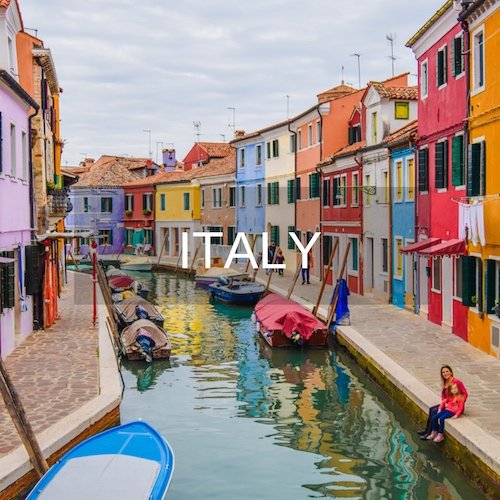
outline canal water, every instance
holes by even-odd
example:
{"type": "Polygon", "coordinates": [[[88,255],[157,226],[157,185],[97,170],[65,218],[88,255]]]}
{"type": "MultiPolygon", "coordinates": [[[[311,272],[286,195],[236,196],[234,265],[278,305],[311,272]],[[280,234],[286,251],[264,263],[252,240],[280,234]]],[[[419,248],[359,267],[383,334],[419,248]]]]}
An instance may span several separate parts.
{"type": "Polygon", "coordinates": [[[211,302],[206,291],[196,288],[193,281],[171,273],[137,274],[151,288],[150,298],[163,312],[173,345],[171,359],[148,364],[141,362],[124,362],[122,373],[126,387],[121,408],[122,422],[141,418],[153,424],[169,441],[175,453],[176,466],[168,497],[172,500],[209,499],[233,500],[254,499],[290,500],[313,498],[414,499],[477,499],[481,496],[434,444],[420,441],[413,424],[404,413],[355,363],[345,352],[328,350],[270,350],[256,335],[249,308],[230,306],[211,302]]]}

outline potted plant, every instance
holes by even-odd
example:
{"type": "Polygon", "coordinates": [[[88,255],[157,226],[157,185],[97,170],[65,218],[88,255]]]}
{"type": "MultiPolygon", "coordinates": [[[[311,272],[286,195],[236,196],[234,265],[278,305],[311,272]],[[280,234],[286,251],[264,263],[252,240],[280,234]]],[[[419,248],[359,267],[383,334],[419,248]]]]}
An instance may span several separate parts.
{"type": "Polygon", "coordinates": [[[476,297],[475,295],[471,297],[471,302],[474,307],[477,305],[477,295],[476,297]]]}
{"type": "Polygon", "coordinates": [[[149,209],[144,209],[143,212],[144,215],[147,216],[151,214],[153,212],[149,209]]]}
{"type": "Polygon", "coordinates": [[[133,210],[125,210],[124,214],[127,216],[131,216],[133,212],[131,211],[133,210]]]}
{"type": "Polygon", "coordinates": [[[494,312],[497,317],[500,318],[500,299],[496,299],[494,305],[494,312]]]}

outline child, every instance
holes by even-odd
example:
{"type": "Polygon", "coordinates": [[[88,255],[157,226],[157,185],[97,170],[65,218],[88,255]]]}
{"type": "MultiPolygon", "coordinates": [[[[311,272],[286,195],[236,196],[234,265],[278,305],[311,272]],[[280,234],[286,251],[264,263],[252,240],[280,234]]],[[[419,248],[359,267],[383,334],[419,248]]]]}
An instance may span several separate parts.
{"type": "Polygon", "coordinates": [[[464,409],[464,396],[461,392],[458,384],[454,383],[450,385],[445,397],[442,400],[437,413],[431,418],[431,423],[432,433],[426,438],[436,443],[442,442],[444,439],[444,431],[445,419],[450,418],[458,418],[462,413],[464,409]]]}
{"type": "MultiPolygon", "coordinates": [[[[277,251],[276,260],[275,258],[276,264],[283,264],[285,260],[285,258],[281,249],[280,247],[277,251]]],[[[278,269],[280,277],[281,276],[283,276],[283,269],[278,269]]]]}

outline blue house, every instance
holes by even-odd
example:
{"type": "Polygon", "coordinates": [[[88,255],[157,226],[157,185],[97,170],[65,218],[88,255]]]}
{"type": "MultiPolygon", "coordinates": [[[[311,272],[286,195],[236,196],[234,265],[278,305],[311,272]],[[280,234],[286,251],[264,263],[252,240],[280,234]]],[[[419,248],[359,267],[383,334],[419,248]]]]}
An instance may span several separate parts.
{"type": "Polygon", "coordinates": [[[410,143],[416,135],[417,122],[414,121],[394,133],[386,139],[390,152],[390,174],[392,190],[391,194],[392,248],[393,255],[392,262],[392,303],[397,306],[417,312],[418,308],[416,301],[418,284],[416,279],[414,255],[400,252],[403,248],[415,242],[415,198],[416,194],[415,183],[416,175],[415,150],[410,143]]]}
{"type": "Polygon", "coordinates": [[[236,213],[236,231],[245,233],[251,246],[256,239],[254,254],[262,250],[262,242],[261,235],[265,230],[265,196],[266,192],[265,175],[265,144],[261,136],[257,133],[242,135],[230,143],[236,150],[236,198],[237,202],[236,213]]]}

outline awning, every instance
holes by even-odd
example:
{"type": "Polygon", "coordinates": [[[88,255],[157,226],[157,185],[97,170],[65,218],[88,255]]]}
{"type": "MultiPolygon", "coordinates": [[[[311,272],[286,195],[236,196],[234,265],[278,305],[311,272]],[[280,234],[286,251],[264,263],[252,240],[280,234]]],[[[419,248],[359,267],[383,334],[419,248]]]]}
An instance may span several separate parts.
{"type": "Polygon", "coordinates": [[[418,251],[419,255],[431,257],[455,256],[466,255],[466,249],[465,240],[453,239],[445,242],[439,243],[424,249],[419,252],[418,251]]]}
{"type": "Polygon", "coordinates": [[[58,239],[88,238],[94,237],[94,233],[92,231],[70,232],[57,232],[47,232],[43,234],[37,235],[36,236],[37,241],[43,241],[47,239],[55,240],[58,239]]]}
{"type": "Polygon", "coordinates": [[[399,251],[404,254],[408,254],[419,253],[419,251],[441,242],[441,238],[429,238],[411,244],[404,247],[399,251]]]}

